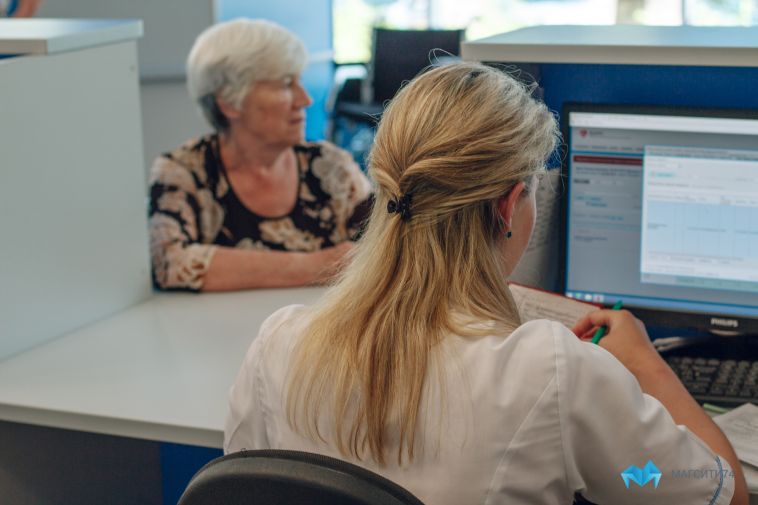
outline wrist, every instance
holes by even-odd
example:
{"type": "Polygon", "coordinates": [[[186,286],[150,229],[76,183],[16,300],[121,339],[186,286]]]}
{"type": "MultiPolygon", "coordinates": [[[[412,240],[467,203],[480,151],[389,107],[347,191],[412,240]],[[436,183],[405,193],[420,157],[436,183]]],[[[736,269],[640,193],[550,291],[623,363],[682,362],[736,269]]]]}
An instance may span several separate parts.
{"type": "Polygon", "coordinates": [[[679,382],[677,376],[664,360],[657,353],[649,359],[641,361],[632,368],[630,370],[642,387],[643,391],[649,392],[650,386],[657,384],[664,384],[673,381],[679,382]]]}
{"type": "Polygon", "coordinates": [[[313,253],[301,252],[291,252],[291,264],[293,268],[293,275],[299,285],[308,285],[316,283],[316,275],[314,265],[316,264],[313,253]]]}
{"type": "Polygon", "coordinates": [[[667,364],[656,350],[651,346],[641,346],[632,354],[627,355],[626,366],[635,376],[640,375],[658,375],[663,374],[670,370],[667,364]]]}

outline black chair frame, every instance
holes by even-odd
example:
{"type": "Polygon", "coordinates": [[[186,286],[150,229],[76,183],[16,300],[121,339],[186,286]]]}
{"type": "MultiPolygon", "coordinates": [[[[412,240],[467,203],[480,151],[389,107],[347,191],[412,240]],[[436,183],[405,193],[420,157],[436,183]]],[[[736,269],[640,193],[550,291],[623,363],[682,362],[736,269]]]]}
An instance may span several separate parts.
{"type": "Polygon", "coordinates": [[[235,453],[218,458],[208,463],[195,474],[177,505],[309,505],[313,504],[346,505],[423,505],[416,497],[402,487],[375,473],[350,463],[322,455],[297,451],[273,450],[254,450],[235,453]]]}

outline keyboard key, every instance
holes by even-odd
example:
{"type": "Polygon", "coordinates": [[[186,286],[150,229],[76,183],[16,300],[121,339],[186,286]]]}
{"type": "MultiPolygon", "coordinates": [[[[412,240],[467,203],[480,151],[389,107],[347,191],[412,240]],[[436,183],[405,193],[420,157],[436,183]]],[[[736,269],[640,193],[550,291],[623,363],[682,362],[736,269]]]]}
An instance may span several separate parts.
{"type": "Polygon", "coordinates": [[[737,406],[746,402],[752,402],[758,405],[758,361],[742,360],[723,360],[693,356],[677,356],[666,359],[669,365],[696,400],[728,406],[737,406]]]}
{"type": "Polygon", "coordinates": [[[725,388],[721,386],[715,385],[713,386],[712,386],[708,392],[710,395],[719,396],[723,396],[725,392],[725,388]]]}

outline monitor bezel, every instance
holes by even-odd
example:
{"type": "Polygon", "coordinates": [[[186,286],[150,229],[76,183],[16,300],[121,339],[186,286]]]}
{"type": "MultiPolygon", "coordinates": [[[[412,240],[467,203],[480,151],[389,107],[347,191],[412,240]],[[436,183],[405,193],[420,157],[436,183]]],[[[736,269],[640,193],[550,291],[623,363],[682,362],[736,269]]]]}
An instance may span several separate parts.
{"type": "MultiPolygon", "coordinates": [[[[586,112],[623,114],[668,115],[695,117],[709,117],[733,119],[758,119],[758,109],[740,109],[620,104],[567,102],[563,105],[560,120],[563,140],[561,158],[561,179],[564,183],[565,190],[561,192],[561,203],[560,242],[559,289],[562,294],[566,294],[567,282],[567,242],[569,194],[570,133],[569,116],[571,112],[586,112]]],[[[633,313],[647,325],[664,330],[687,330],[699,333],[709,333],[725,335],[749,335],[758,336],[758,317],[738,316],[716,312],[708,313],[692,311],[633,307],[633,313]]]]}

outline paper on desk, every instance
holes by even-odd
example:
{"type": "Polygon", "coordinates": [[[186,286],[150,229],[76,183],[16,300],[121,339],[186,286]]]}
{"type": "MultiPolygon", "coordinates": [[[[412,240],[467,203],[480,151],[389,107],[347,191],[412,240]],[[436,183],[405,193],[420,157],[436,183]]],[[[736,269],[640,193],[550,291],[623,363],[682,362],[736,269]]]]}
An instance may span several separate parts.
{"type": "Polygon", "coordinates": [[[745,477],[748,490],[750,494],[758,493],[758,469],[755,468],[749,465],[744,465],[743,463],[742,468],[745,477]]]}
{"type": "Polygon", "coordinates": [[[599,307],[556,294],[547,292],[516,284],[509,284],[510,288],[523,322],[539,319],[547,319],[560,322],[570,329],[585,315],[599,307]]]}
{"type": "Polygon", "coordinates": [[[745,404],[726,413],[713,418],[724,432],[734,448],[739,460],[754,466],[758,468],[758,406],[751,404],[745,404]]]}
{"type": "Polygon", "coordinates": [[[527,249],[515,271],[511,275],[509,280],[521,284],[539,287],[546,290],[556,290],[558,286],[558,259],[559,241],[560,196],[563,190],[563,185],[559,169],[551,169],[545,173],[536,190],[537,217],[534,229],[527,249]]]}

